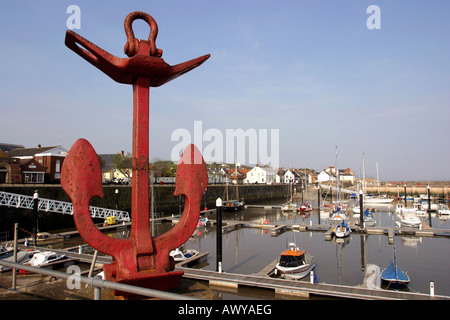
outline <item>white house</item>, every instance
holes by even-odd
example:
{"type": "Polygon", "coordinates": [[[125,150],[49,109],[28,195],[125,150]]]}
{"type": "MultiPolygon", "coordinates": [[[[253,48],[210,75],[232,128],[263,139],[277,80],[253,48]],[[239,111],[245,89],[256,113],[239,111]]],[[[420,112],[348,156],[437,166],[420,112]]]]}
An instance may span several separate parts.
{"type": "Polygon", "coordinates": [[[318,182],[321,183],[319,182],[335,181],[336,179],[334,175],[330,173],[325,170],[322,171],[322,172],[318,174],[317,179],[318,182]]]}
{"type": "Polygon", "coordinates": [[[280,178],[277,174],[276,171],[270,168],[256,166],[248,172],[247,173],[245,180],[244,178],[244,183],[255,184],[253,183],[268,184],[280,183],[280,178]]]}
{"type": "Polygon", "coordinates": [[[283,176],[282,179],[283,183],[291,183],[295,182],[295,175],[289,170],[287,170],[283,176]]]}
{"type": "MultiPolygon", "coordinates": [[[[324,170],[318,175],[317,180],[319,182],[336,181],[336,169],[333,167],[328,167],[328,168],[324,170]]],[[[353,171],[348,168],[346,169],[339,169],[339,180],[342,182],[348,182],[352,184],[354,183],[354,175],[353,171]]]]}

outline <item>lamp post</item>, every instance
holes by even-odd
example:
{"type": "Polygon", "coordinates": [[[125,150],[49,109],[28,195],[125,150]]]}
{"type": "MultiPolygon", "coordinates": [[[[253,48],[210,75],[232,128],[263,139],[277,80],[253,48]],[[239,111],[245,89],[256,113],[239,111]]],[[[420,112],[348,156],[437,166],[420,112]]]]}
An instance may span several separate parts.
{"type": "Polygon", "coordinates": [[[216,217],[217,222],[216,225],[217,229],[216,248],[216,270],[220,273],[222,273],[222,201],[219,197],[216,201],[216,208],[217,212],[216,217]]]}
{"type": "Polygon", "coordinates": [[[32,229],[33,245],[36,246],[37,228],[37,223],[38,225],[37,218],[38,207],[39,197],[38,190],[35,190],[33,197],[33,225],[32,229]]]}

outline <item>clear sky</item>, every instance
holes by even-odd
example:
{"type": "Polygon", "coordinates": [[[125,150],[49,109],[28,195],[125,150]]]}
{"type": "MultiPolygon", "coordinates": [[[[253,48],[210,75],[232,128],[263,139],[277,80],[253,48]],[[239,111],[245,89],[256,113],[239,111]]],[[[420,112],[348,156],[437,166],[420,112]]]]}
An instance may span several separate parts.
{"type": "MultiPolygon", "coordinates": [[[[124,18],[132,11],[145,11],[154,17],[160,27],[156,45],[163,50],[163,60],[172,65],[209,53],[212,57],[197,69],[159,88],[152,88],[150,94],[150,158],[169,159],[176,142],[171,140],[172,133],[181,127],[194,133],[194,121],[201,121],[203,130],[216,129],[225,136],[226,129],[279,129],[279,161],[281,166],[307,167],[319,170],[334,165],[337,145],[339,168],[350,168],[359,176],[364,151],[367,176],[376,177],[376,165],[378,161],[381,180],[450,180],[450,128],[450,40],[450,0],[284,0],[280,1],[250,0],[213,1],[209,0],[124,1],[0,0],[0,106],[1,110],[0,143],[24,144],[27,147],[61,145],[68,149],[80,137],[88,139],[98,153],[132,152],[132,90],[130,86],[116,83],[66,47],[64,41],[70,4],[80,7],[80,28],[74,31],[114,55],[124,58],[123,47],[126,41],[123,25],[124,18]],[[371,4],[380,7],[379,17],[366,12],[371,4]],[[379,23],[382,29],[368,29],[367,19],[379,23]]],[[[132,24],[138,38],[147,38],[149,28],[141,20],[132,24]]]]}

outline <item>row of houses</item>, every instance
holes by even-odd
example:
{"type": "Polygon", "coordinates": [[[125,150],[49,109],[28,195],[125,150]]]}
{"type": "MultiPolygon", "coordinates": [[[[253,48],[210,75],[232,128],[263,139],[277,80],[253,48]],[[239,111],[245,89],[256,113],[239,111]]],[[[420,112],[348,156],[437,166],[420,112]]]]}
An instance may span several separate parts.
{"type": "MultiPolygon", "coordinates": [[[[22,145],[0,144],[0,183],[16,184],[25,183],[60,183],[61,169],[68,150],[60,146],[43,147],[39,145],[35,148],[26,148],[22,145]]],[[[309,169],[287,169],[281,168],[277,170],[266,166],[244,167],[237,167],[231,168],[224,165],[209,165],[208,169],[209,183],[268,184],[286,183],[301,184],[320,182],[330,182],[335,181],[338,175],[339,180],[353,184],[355,180],[354,173],[349,168],[337,170],[331,166],[319,173],[309,169]]],[[[115,166],[112,160],[113,154],[101,154],[103,181],[120,181],[129,180],[115,166]]],[[[167,183],[174,182],[174,177],[155,177],[153,182],[167,183]]]]}

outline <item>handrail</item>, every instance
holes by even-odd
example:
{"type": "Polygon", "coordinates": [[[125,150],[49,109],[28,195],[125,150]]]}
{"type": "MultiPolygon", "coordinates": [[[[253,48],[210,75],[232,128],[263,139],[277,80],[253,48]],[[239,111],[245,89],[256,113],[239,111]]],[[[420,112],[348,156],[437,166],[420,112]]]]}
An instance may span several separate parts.
{"type": "MultiPolygon", "coordinates": [[[[29,209],[33,209],[33,197],[30,196],[0,191],[0,205],[19,208],[29,209]]],[[[42,198],[39,198],[38,209],[39,211],[52,212],[73,215],[73,206],[71,202],[67,202],[61,201],[42,198]]],[[[104,219],[110,216],[115,216],[118,221],[130,221],[129,212],[91,206],[89,208],[92,218],[102,218],[104,219]]]]}
{"type": "MultiPolygon", "coordinates": [[[[104,280],[99,277],[91,277],[79,276],[79,281],[95,288],[106,288],[120,291],[138,295],[169,300],[201,300],[201,299],[193,297],[162,291],[113,282],[104,280]]],[[[0,260],[0,265],[8,267],[46,275],[58,278],[67,279],[74,276],[71,274],[59,271],[40,268],[0,260]]]]}

